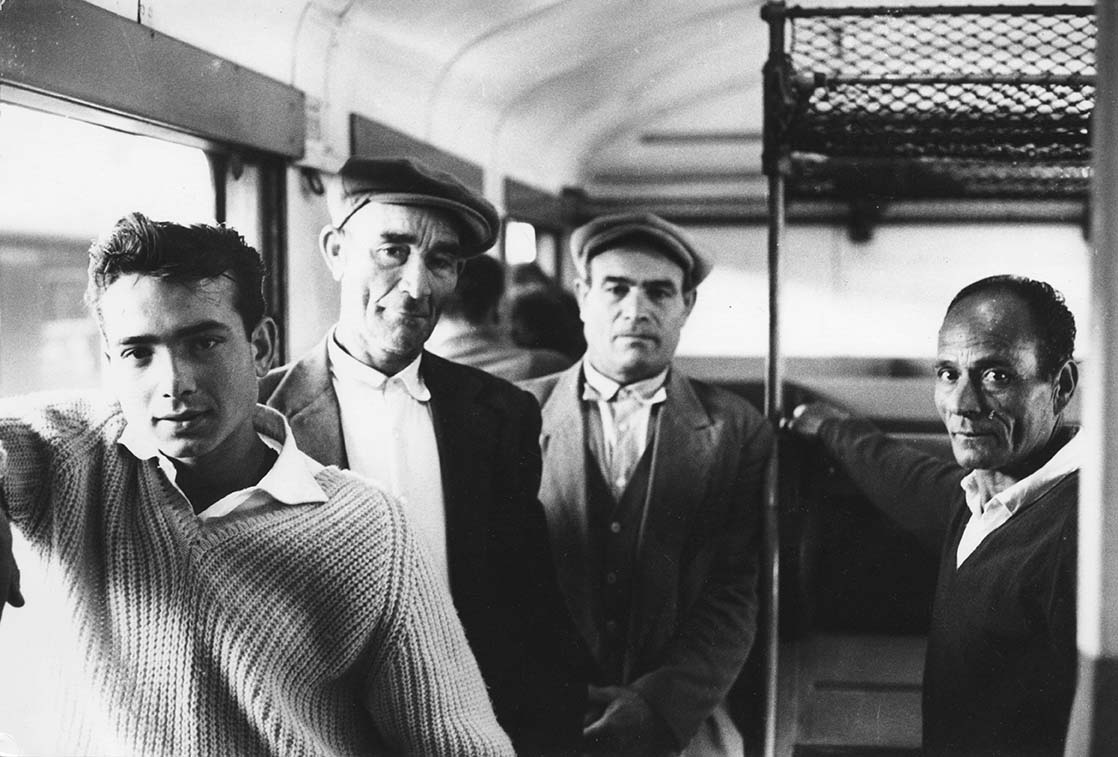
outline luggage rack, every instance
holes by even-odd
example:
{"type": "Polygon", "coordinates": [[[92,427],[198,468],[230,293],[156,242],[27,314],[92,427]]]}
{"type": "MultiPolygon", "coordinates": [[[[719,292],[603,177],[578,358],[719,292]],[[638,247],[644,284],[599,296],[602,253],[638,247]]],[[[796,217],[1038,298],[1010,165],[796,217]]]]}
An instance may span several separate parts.
{"type": "Polygon", "coordinates": [[[762,13],[770,25],[770,54],[765,73],[765,170],[784,173],[790,197],[879,198],[1085,198],[1089,182],[1089,127],[1095,92],[1094,15],[1092,6],[1029,5],[1025,6],[790,7],[771,1],[762,13]]]}

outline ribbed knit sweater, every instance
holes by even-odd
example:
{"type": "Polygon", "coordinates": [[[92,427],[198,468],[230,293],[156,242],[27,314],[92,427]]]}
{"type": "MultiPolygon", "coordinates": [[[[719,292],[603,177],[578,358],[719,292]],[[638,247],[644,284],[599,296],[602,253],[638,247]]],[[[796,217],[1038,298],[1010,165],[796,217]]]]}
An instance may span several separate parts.
{"type": "Polygon", "coordinates": [[[80,722],[62,722],[71,753],[158,755],[357,754],[487,755],[513,752],[494,717],[477,668],[446,593],[418,552],[397,504],[357,477],[330,467],[315,475],[329,499],[325,504],[279,507],[202,523],[152,460],[140,461],[116,443],[125,423],[116,405],[86,396],[48,402],[28,398],[0,403],[0,438],[9,456],[2,490],[11,522],[62,571],[84,664],[73,689],[93,691],[95,702],[81,701],[74,711],[80,722]]]}

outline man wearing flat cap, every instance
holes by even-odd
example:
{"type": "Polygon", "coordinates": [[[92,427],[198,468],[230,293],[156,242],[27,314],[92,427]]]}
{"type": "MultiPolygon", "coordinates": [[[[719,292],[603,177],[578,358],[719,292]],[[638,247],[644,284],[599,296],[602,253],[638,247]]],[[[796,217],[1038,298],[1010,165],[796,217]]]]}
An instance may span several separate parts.
{"type": "Polygon", "coordinates": [[[448,586],[501,722],[521,754],[551,753],[577,745],[586,690],[577,637],[557,585],[542,508],[537,498],[541,462],[538,444],[539,410],[531,395],[485,373],[441,359],[422,349],[457,281],[462,261],[493,246],[500,223],[494,207],[450,176],[405,159],[350,158],[327,188],[332,223],[322,230],[319,247],[341,291],[339,320],[322,342],[297,361],[272,371],[261,383],[261,401],[285,413],[301,449],[322,463],[339,465],[379,481],[402,500],[411,521],[448,586]]]}
{"type": "Polygon", "coordinates": [[[591,751],[639,755],[684,753],[690,755],[743,754],[742,740],[723,703],[750,650],[756,627],[759,519],[763,472],[772,442],[771,430],[757,411],[737,396],[688,378],[670,364],[683,328],[696,300],[696,289],[711,267],[682,229],[648,213],[601,216],[572,233],[571,250],[578,275],[576,286],[588,349],[583,361],[562,373],[523,384],[540,400],[543,417],[541,444],[544,460],[541,490],[561,587],[595,664],[584,728],[585,747],[591,751]]]}

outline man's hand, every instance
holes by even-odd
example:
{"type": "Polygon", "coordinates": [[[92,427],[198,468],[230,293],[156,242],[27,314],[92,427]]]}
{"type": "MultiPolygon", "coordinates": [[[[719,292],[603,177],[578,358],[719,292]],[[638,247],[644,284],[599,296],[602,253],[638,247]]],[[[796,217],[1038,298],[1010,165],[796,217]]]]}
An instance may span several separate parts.
{"type": "Polygon", "coordinates": [[[15,607],[21,607],[25,603],[20,590],[19,571],[12,552],[12,535],[9,522],[5,516],[0,511],[0,617],[3,613],[5,602],[15,607]]]}
{"type": "Polygon", "coordinates": [[[615,686],[598,687],[591,685],[589,691],[587,720],[590,721],[583,730],[585,748],[591,752],[628,753],[647,755],[672,752],[676,750],[674,739],[664,720],[652,710],[648,703],[638,694],[628,688],[615,686]]]}
{"type": "Polygon", "coordinates": [[[811,403],[798,405],[793,411],[791,419],[786,427],[795,434],[808,438],[815,438],[818,434],[823,421],[834,418],[839,419],[850,417],[850,413],[833,405],[822,402],[815,402],[811,403]]]}

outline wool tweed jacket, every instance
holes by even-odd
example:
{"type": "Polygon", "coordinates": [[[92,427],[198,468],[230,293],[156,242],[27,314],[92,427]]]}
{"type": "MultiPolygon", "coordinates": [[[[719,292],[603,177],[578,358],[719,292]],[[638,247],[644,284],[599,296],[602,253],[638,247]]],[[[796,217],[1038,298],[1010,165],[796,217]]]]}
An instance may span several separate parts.
{"type": "MultiPolygon", "coordinates": [[[[531,396],[503,380],[424,351],[420,370],[431,394],[431,407],[440,460],[446,517],[447,549],[452,598],[491,696],[498,719],[521,755],[577,747],[586,697],[587,661],[558,589],[542,509],[537,497],[541,462],[538,444],[539,410],[531,396]]],[[[259,400],[286,415],[301,450],[321,463],[348,467],[341,425],[341,412],[330,374],[325,339],[299,360],[273,370],[261,382],[259,400]]]]}
{"type": "MultiPolygon", "coordinates": [[[[691,380],[673,367],[667,381],[667,399],[659,408],[633,584],[632,613],[625,635],[624,684],[639,692],[668,724],[682,749],[725,697],[749,653],[756,630],[760,511],[763,475],[772,444],[772,431],[761,415],[744,400],[724,390],[691,380]]],[[[521,384],[538,398],[542,409],[541,447],[544,459],[540,496],[545,508],[560,583],[581,634],[592,649],[597,632],[588,608],[593,585],[603,577],[591,575],[587,472],[596,464],[588,443],[581,362],[562,373],[521,384]]]]}

